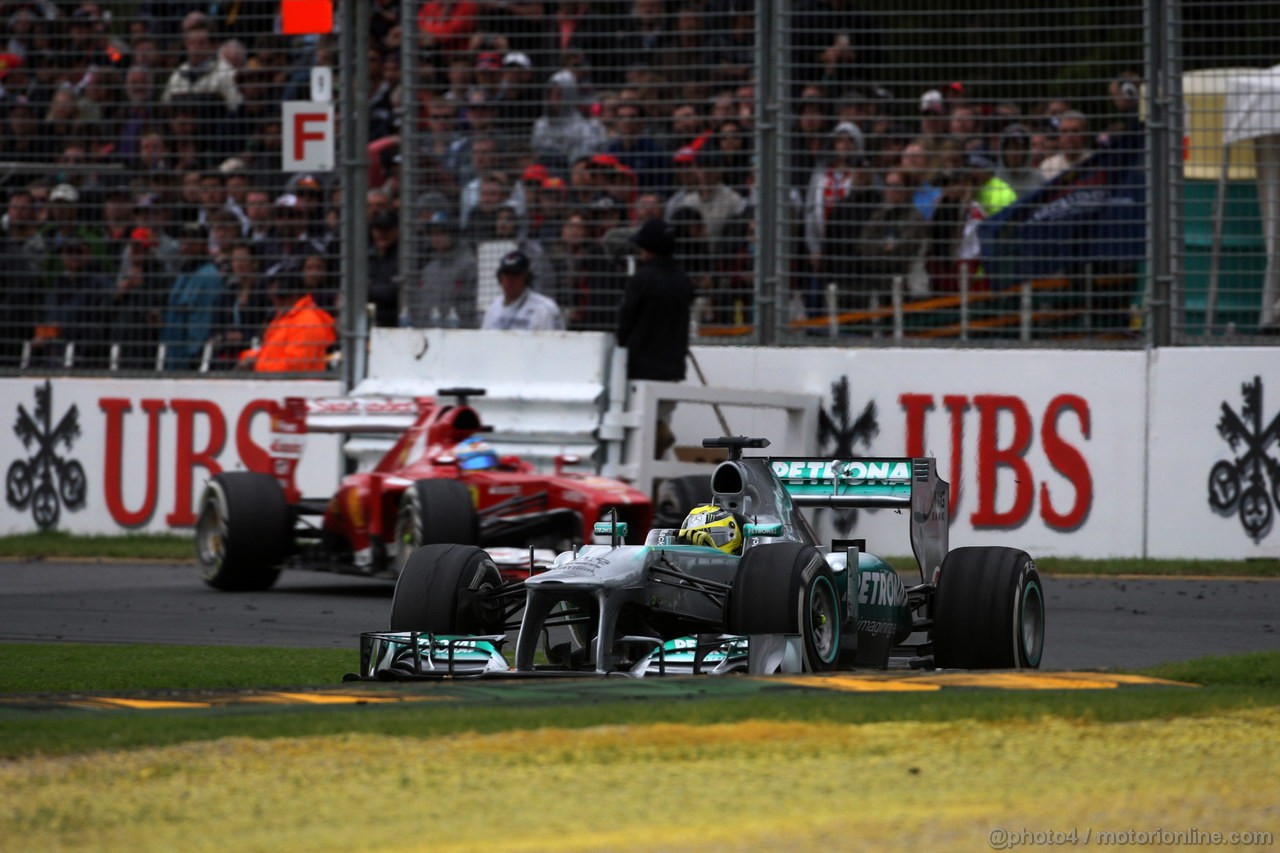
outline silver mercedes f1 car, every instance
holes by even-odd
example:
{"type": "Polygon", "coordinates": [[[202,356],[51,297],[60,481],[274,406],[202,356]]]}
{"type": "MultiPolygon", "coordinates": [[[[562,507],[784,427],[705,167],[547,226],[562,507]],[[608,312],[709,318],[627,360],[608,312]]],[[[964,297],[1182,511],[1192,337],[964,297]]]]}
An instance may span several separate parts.
{"type": "Polygon", "coordinates": [[[709,502],[738,518],[743,536],[739,554],[681,540],[676,529],[654,528],[641,545],[625,545],[625,524],[615,519],[596,524],[597,542],[559,554],[547,569],[505,583],[490,554],[475,546],[438,544],[421,547],[408,558],[394,591],[389,630],[362,633],[360,678],[384,680],[475,676],[711,674],[827,671],[842,667],[888,667],[891,660],[918,668],[1038,668],[1044,645],[1045,609],[1042,585],[1033,560],[1025,551],[1004,547],[948,548],[948,484],[938,477],[933,459],[744,456],[744,450],[767,448],[768,440],[737,436],[703,440],[703,446],[728,450],[711,477],[709,502]],[[860,539],[819,542],[802,509],[821,506],[891,508],[904,513],[919,575],[909,583],[860,539]]]}

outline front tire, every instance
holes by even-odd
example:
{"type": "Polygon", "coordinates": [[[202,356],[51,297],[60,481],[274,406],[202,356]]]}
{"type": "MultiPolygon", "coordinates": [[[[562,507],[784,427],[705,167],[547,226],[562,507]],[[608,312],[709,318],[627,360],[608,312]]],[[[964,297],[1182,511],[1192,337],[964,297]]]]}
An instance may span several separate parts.
{"type": "Polygon", "coordinates": [[[414,551],[405,563],[394,591],[390,620],[390,631],[419,631],[440,634],[499,634],[505,631],[501,607],[489,598],[489,593],[502,586],[501,576],[494,562],[485,551],[475,546],[434,544],[421,547],[414,551]]]}
{"type": "Polygon", "coordinates": [[[812,672],[828,671],[835,668],[839,660],[842,625],[840,601],[832,571],[822,555],[811,545],[795,542],[756,545],[741,558],[727,605],[726,624],[729,633],[749,636],[753,634],[801,634],[804,646],[804,670],[812,672]]]}
{"type": "Polygon", "coordinates": [[[292,522],[290,510],[281,487],[275,479],[266,474],[240,471],[221,473],[212,478],[201,497],[196,530],[196,553],[204,581],[214,588],[226,591],[263,591],[273,586],[280,574],[279,565],[292,547],[292,522]]]}
{"type": "Polygon", "coordinates": [[[456,480],[424,479],[415,482],[403,492],[397,513],[394,534],[397,550],[394,558],[397,575],[401,574],[404,566],[415,550],[422,546],[437,544],[476,545],[479,540],[478,516],[472,503],[470,492],[464,484],[456,480]]]}
{"type": "Polygon", "coordinates": [[[938,587],[934,598],[932,636],[935,662],[939,667],[972,669],[1039,668],[1044,645],[1045,613],[1043,587],[1033,560],[1026,552],[1006,547],[967,547],[950,551],[940,567],[938,587]]]}

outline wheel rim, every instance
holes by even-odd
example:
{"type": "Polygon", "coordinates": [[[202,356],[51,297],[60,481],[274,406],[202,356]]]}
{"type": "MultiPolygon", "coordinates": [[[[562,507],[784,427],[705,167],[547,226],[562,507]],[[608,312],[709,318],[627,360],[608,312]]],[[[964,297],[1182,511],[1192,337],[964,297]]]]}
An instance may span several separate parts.
{"type": "Polygon", "coordinates": [[[836,597],[834,588],[827,577],[821,576],[814,580],[810,593],[809,624],[810,639],[817,657],[824,662],[831,662],[837,652],[839,641],[839,620],[837,614],[836,597]]]}
{"type": "Polygon", "coordinates": [[[397,514],[394,536],[397,550],[391,565],[397,577],[401,574],[408,559],[420,544],[416,520],[416,509],[407,502],[403,502],[397,514]]]}
{"type": "Polygon", "coordinates": [[[1021,603],[1021,637],[1023,657],[1028,667],[1038,667],[1042,655],[1044,632],[1044,606],[1042,593],[1038,582],[1030,581],[1024,586],[1021,603]]]}
{"type": "Polygon", "coordinates": [[[205,502],[197,523],[196,538],[198,560],[205,569],[206,575],[217,571],[225,557],[225,537],[226,529],[225,518],[217,498],[211,495],[205,502]]]}

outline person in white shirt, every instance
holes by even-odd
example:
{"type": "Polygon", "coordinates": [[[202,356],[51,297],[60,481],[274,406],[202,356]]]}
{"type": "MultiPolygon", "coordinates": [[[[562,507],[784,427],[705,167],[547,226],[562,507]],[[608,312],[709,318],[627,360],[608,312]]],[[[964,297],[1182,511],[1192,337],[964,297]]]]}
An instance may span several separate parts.
{"type": "Polygon", "coordinates": [[[550,298],[529,288],[531,262],[525,254],[517,250],[510,252],[502,258],[497,270],[497,277],[502,291],[487,308],[481,324],[481,329],[549,331],[565,329],[563,317],[557,304],[550,298]]]}

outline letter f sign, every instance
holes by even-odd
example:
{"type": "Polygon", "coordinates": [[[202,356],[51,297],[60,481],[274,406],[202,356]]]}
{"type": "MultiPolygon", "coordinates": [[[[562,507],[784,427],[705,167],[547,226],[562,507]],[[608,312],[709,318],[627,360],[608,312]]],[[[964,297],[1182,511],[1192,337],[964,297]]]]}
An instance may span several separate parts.
{"type": "Polygon", "coordinates": [[[332,105],[305,101],[290,101],[283,104],[283,122],[282,169],[287,172],[325,172],[334,169],[334,113],[332,105]]]}

